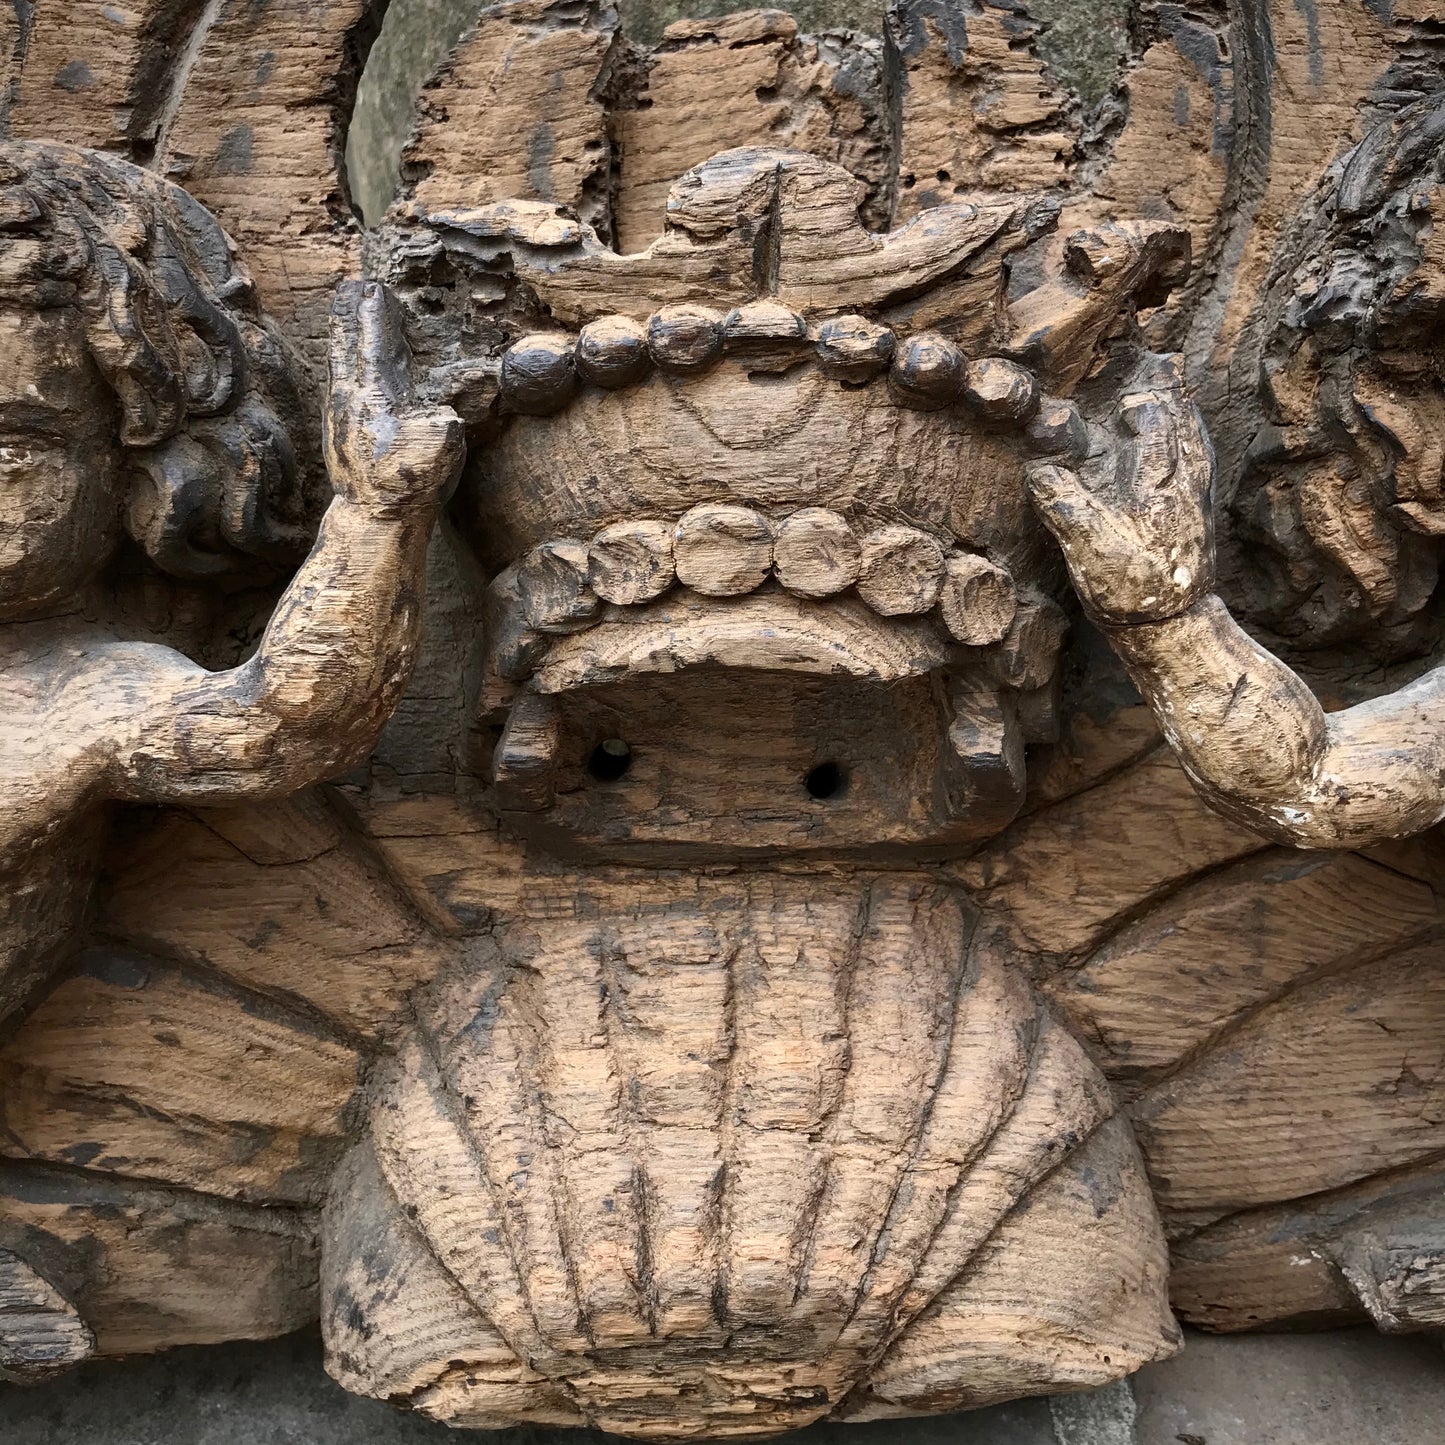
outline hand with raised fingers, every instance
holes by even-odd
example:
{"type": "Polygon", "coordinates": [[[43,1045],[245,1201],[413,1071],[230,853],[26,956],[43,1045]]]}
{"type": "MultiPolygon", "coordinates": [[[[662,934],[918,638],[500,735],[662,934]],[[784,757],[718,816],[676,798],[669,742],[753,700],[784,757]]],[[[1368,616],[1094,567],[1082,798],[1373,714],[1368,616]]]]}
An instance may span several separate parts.
{"type": "Polygon", "coordinates": [[[330,381],[324,420],[325,461],[336,494],[391,518],[438,507],[460,471],[464,450],[461,421],[449,407],[417,402],[412,382],[409,355],[396,302],[380,282],[348,281],[339,286],[331,314],[330,381]]]}
{"type": "Polygon", "coordinates": [[[1165,366],[1148,378],[1158,384],[1130,390],[1119,401],[1116,445],[1090,456],[1077,471],[1049,463],[1033,464],[1027,475],[1033,505],[1062,547],[1074,586],[1087,611],[1099,621],[1111,625],[1156,621],[1178,615],[1213,589],[1215,572],[1210,492],[1214,467],[1213,454],[1196,407],[1185,397],[1173,366],[1165,366]]]}

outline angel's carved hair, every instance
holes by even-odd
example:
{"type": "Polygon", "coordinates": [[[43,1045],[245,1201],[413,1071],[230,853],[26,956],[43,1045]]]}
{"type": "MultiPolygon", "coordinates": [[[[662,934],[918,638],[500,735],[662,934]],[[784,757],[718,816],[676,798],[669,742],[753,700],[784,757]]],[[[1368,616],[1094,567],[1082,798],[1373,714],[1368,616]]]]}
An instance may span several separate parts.
{"type": "MultiPolygon", "coordinates": [[[[1429,238],[1438,224],[1420,197],[1431,195],[1445,175],[1445,101],[1437,93],[1381,121],[1322,178],[1279,248],[1260,309],[1260,404],[1230,503],[1231,526],[1248,550],[1230,569],[1230,600],[1249,620],[1310,651],[1359,643],[1369,672],[1388,659],[1418,657],[1439,645],[1445,503],[1437,438],[1445,365],[1440,346],[1445,307],[1432,277],[1429,238]]],[[[1249,389],[1238,387],[1244,406],[1253,404],[1249,389]]]]}
{"type": "Polygon", "coordinates": [[[302,366],[263,315],[251,277],[235,259],[229,239],[214,218],[184,190],[131,164],[100,153],[48,142],[23,141],[0,144],[0,304],[38,309],[74,308],[84,319],[89,352],[119,401],[119,443],[130,451],[129,530],[163,569],[183,577],[231,570],[251,558],[281,564],[305,550],[316,489],[297,460],[312,427],[297,380],[302,366]]]}

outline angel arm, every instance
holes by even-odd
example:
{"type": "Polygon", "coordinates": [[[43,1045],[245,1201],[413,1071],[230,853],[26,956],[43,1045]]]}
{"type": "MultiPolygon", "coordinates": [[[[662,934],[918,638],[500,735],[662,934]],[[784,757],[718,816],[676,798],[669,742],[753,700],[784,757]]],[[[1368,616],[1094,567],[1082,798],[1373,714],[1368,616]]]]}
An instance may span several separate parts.
{"type": "Polygon", "coordinates": [[[369,751],[409,679],[420,630],[426,547],[439,502],[461,464],[460,424],[450,410],[413,404],[406,351],[393,303],[381,285],[353,283],[340,290],[332,317],[331,385],[326,414],[326,459],[335,494],[312,551],[283,596],[255,655],[239,668],[210,674],[169,653],[169,665],[150,675],[153,694],[140,714],[136,734],[117,752],[113,795],[152,802],[220,801],[290,792],[354,764],[369,751]]]}
{"type": "Polygon", "coordinates": [[[1118,414],[1123,433],[1116,446],[1095,451],[1079,472],[1043,465],[1029,473],[1034,503],[1062,546],[1079,597],[1116,650],[1197,788],[1216,809],[1277,842],[1312,848],[1356,847],[1422,830],[1445,816],[1445,670],[1433,672],[1397,693],[1327,715],[1301,678],[1242,631],[1213,591],[1214,565],[1209,499],[1214,460],[1197,413],[1183,395],[1176,368],[1167,363],[1150,377],[1151,386],[1124,395],[1118,414]]]}
{"type": "Polygon", "coordinates": [[[1209,594],[1177,616],[1152,623],[1105,625],[1106,633],[1198,789],[1222,813],[1279,842],[1313,848],[1359,847],[1426,829],[1445,816],[1445,670],[1436,670],[1399,691],[1337,713],[1325,714],[1307,686],[1281,662],[1244,633],[1217,597],[1209,594]]]}

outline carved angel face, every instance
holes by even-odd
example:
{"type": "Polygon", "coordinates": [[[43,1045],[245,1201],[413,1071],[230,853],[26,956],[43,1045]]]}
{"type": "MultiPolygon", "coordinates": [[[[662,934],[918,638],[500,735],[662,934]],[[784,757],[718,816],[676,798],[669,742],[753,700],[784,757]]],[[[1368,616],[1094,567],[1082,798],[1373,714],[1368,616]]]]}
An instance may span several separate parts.
{"type": "Polygon", "coordinates": [[[179,187],[111,156],[45,141],[0,142],[0,371],[0,618],[42,614],[73,592],[104,562],[123,525],[161,571],[184,580],[238,573],[264,581],[305,554],[321,495],[318,464],[304,455],[315,429],[294,357],[263,314],[254,286],[215,220],[179,187]]]}
{"type": "Polygon", "coordinates": [[[119,534],[116,480],[122,454],[117,438],[116,399],[90,356],[82,317],[72,308],[39,310],[13,307],[0,309],[0,617],[30,616],[69,596],[105,561],[119,534]]]}

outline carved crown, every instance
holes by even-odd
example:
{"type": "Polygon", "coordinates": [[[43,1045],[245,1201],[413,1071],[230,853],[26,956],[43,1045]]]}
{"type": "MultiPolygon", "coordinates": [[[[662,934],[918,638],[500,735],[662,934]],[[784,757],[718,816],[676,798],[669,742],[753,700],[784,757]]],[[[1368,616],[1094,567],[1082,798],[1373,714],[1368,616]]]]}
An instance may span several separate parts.
{"type": "Polygon", "coordinates": [[[559,208],[529,202],[411,215],[389,237],[389,278],[408,309],[414,344],[436,394],[462,410],[474,442],[456,508],[491,576],[481,717],[502,727],[492,769],[502,809],[559,846],[735,856],[739,849],[948,848],[996,833],[1023,801],[1025,744],[1051,741],[1065,623],[1059,555],[1029,506],[1024,468],[1040,456],[1076,456],[1111,442],[1101,426],[1119,382],[1105,362],[1139,306],[1156,304],[1187,268],[1187,233],[1155,222],[1060,234],[1056,200],[986,196],[939,207],[884,235],[859,223],[859,183],[840,167],[799,152],[746,149],[721,153],[681,178],[670,193],[665,233],[645,252],[621,256],[559,208]],[[602,789],[593,751],[610,739],[631,749],[628,777],[602,789]],[[850,780],[822,806],[796,789],[821,761],[850,780]],[[852,766],[863,749],[891,755],[893,772],[852,766]]]}
{"type": "MultiPolygon", "coordinates": [[[[954,649],[1001,645],[1021,610],[1043,604],[1049,556],[1026,500],[1022,468],[1034,457],[1087,451],[1088,427],[1068,397],[1093,366],[1102,341],[1140,305],[1158,301],[1187,265],[1187,237],[1174,227],[1149,223],[1070,235],[1039,286],[1010,301],[1008,258],[1055,228],[1058,204],[1032,197],[944,205],[883,236],[866,231],[858,217],[859,183],[842,168],[806,154],[745,148],[717,155],[676,182],[667,205],[667,232],[644,253],[620,256],[555,207],[520,203],[428,215],[403,264],[415,268],[418,246],[501,257],[530,292],[546,327],[511,335],[482,384],[494,433],[476,453],[462,502],[494,581],[498,674],[556,690],[638,668],[687,665],[678,626],[705,633],[694,652],[719,662],[718,610],[698,601],[761,594],[777,600],[752,608],[754,638],[771,617],[780,645],[747,649],[750,662],[885,678],[938,667],[954,649]],[[611,647],[548,644],[599,622],[628,624],[611,647]],[[651,628],[663,649],[639,640],[636,627],[651,628]]],[[[453,369],[475,392],[478,372],[453,369]]]]}

